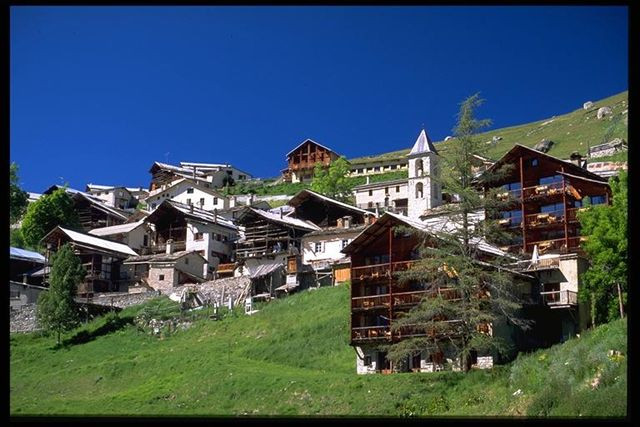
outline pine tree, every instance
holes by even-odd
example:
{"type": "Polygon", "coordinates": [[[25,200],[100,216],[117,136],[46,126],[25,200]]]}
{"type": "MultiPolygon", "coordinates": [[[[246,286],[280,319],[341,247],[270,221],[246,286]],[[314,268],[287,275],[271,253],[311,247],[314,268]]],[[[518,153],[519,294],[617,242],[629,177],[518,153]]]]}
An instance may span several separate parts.
{"type": "MultiPolygon", "coordinates": [[[[517,316],[520,305],[518,298],[518,288],[512,275],[500,268],[507,260],[497,255],[489,256],[478,247],[487,240],[502,241],[508,238],[492,219],[497,211],[504,206],[498,202],[494,190],[484,194],[478,191],[479,185],[475,165],[477,161],[475,155],[483,155],[486,145],[474,138],[478,130],[488,125],[490,121],[474,119],[474,111],[482,102],[477,93],[465,100],[461,105],[455,130],[455,142],[441,158],[441,177],[432,176],[433,181],[439,180],[449,193],[457,195],[458,202],[442,206],[443,213],[449,220],[444,230],[426,233],[421,232],[420,259],[410,270],[399,274],[399,281],[423,283],[430,292],[419,304],[392,323],[392,332],[401,336],[409,330],[426,332],[426,336],[403,339],[388,348],[388,357],[397,367],[418,351],[438,349],[446,345],[452,347],[464,371],[469,370],[472,353],[481,351],[504,353],[509,350],[505,342],[489,333],[493,324],[505,320],[525,328],[528,323],[517,316]],[[478,222],[478,213],[487,212],[485,221],[478,222]]],[[[484,183],[495,180],[507,173],[505,168],[490,175],[486,173],[481,176],[484,183]]]]}
{"type": "Polygon", "coordinates": [[[611,185],[613,198],[612,205],[605,205],[587,206],[586,210],[578,213],[582,234],[588,238],[581,244],[591,264],[590,268],[584,273],[579,291],[579,297],[583,302],[590,303],[593,311],[592,315],[597,323],[604,323],[624,316],[624,309],[627,297],[628,240],[628,214],[627,175],[626,171],[621,171],[617,179],[611,179],[611,185]]]}
{"type": "Polygon", "coordinates": [[[61,333],[72,329],[79,324],[79,314],[77,305],[74,300],[77,290],[77,286],[83,279],[86,273],[79,258],[75,256],[71,247],[65,243],[53,257],[50,279],[50,285],[48,291],[41,293],[37,304],[37,313],[38,323],[46,330],[55,332],[57,336],[57,343],[59,346],[61,333]]]}

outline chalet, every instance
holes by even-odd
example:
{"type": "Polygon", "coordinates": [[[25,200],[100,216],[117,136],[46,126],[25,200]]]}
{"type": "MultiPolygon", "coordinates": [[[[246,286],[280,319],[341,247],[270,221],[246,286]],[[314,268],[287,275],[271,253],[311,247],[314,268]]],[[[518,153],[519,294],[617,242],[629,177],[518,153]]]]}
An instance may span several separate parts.
{"type": "Polygon", "coordinates": [[[124,244],[137,251],[150,246],[150,238],[153,232],[153,231],[149,224],[142,219],[137,221],[114,226],[98,228],[90,230],[89,234],[124,244]]]}
{"type": "Polygon", "coordinates": [[[237,220],[237,224],[243,227],[243,237],[237,242],[236,255],[240,268],[237,274],[250,276],[252,280],[252,296],[261,295],[273,296],[276,291],[287,291],[303,288],[309,284],[305,273],[313,273],[310,267],[305,268],[302,263],[301,238],[309,232],[320,230],[318,226],[311,222],[291,217],[260,210],[247,206],[237,220]]]}
{"type": "Polygon", "coordinates": [[[512,202],[509,209],[502,211],[500,221],[504,227],[513,231],[515,236],[510,246],[503,248],[509,251],[531,254],[536,246],[540,254],[553,253],[575,253],[579,251],[581,238],[576,214],[588,196],[591,204],[610,203],[611,192],[607,180],[569,161],[565,161],[522,145],[517,144],[489,169],[489,173],[494,172],[506,164],[512,165],[509,172],[496,181],[483,184],[485,188],[503,188],[504,192],[498,195],[503,200],[512,202]]]}
{"type": "Polygon", "coordinates": [[[323,167],[327,167],[340,156],[332,150],[310,139],[307,139],[300,144],[288,153],[286,157],[288,164],[287,168],[282,170],[282,174],[284,182],[306,182],[311,181],[316,163],[321,163],[323,167]]]}
{"type": "Polygon", "coordinates": [[[228,263],[232,257],[233,244],[238,237],[238,228],[230,221],[222,217],[215,212],[206,211],[196,207],[169,200],[165,200],[148,216],[144,219],[145,223],[153,225],[151,244],[145,254],[165,253],[168,240],[172,241],[173,251],[196,251],[207,260],[207,271],[203,271],[203,277],[208,278],[212,277],[219,263],[228,263]]]}
{"type": "Polygon", "coordinates": [[[99,292],[126,291],[128,284],[125,273],[121,269],[122,261],[131,256],[139,255],[126,245],[83,233],[63,228],[58,226],[49,232],[40,242],[46,247],[45,259],[50,260],[52,253],[57,251],[63,244],[69,243],[73,249],[75,254],[79,257],[87,273],[83,282],[78,287],[77,294],[89,296],[99,292]]]}
{"type": "Polygon", "coordinates": [[[135,209],[138,203],[138,200],[128,188],[124,187],[87,184],[85,192],[101,200],[109,206],[124,210],[131,209],[135,209]]]}
{"type": "Polygon", "coordinates": [[[131,213],[125,211],[108,205],[102,200],[93,195],[69,188],[63,187],[57,185],[53,185],[42,194],[52,194],[56,189],[65,188],[66,191],[74,201],[74,208],[78,216],[81,225],[84,231],[88,231],[95,228],[104,227],[122,224],[126,222],[131,213]]]}
{"type": "Polygon", "coordinates": [[[150,210],[154,210],[158,206],[165,200],[171,200],[188,205],[194,205],[201,209],[212,211],[216,209],[221,210],[229,208],[230,199],[217,191],[213,188],[213,184],[205,180],[189,178],[180,178],[151,191],[145,200],[150,210]]]}
{"type": "Polygon", "coordinates": [[[370,212],[330,198],[309,190],[302,190],[287,203],[293,210],[289,216],[304,220],[314,224],[321,229],[306,234],[301,238],[302,256],[302,264],[311,266],[316,274],[316,280],[324,280],[334,283],[334,271],[338,270],[339,282],[349,280],[348,268],[339,267],[335,270],[334,265],[344,265],[350,261],[341,251],[369,224],[375,220],[376,215],[370,212]],[[339,274],[342,269],[347,274],[339,274]]]}
{"type": "MultiPolygon", "coordinates": [[[[385,345],[396,343],[407,337],[425,336],[431,333],[418,325],[398,332],[392,332],[391,326],[400,314],[409,310],[426,297],[440,296],[446,299],[454,299],[459,297],[453,288],[439,287],[435,288],[419,281],[400,282],[394,273],[410,269],[419,258],[417,248],[420,240],[413,233],[394,233],[394,227],[403,226],[429,233],[435,231],[422,221],[391,213],[386,213],[357,236],[342,252],[351,257],[351,314],[350,341],[357,354],[357,373],[390,372],[395,369],[386,358],[385,345]]],[[[442,369],[446,358],[450,357],[451,349],[445,342],[436,350],[419,352],[406,363],[407,370],[429,372],[442,369]]],[[[514,277],[521,295],[528,295],[534,292],[535,279],[527,274],[514,271],[514,277]]],[[[486,259],[504,254],[501,250],[483,241],[478,240],[475,244],[486,259]]],[[[503,324],[487,325],[487,333],[500,335],[509,340],[515,332],[503,324]]],[[[489,367],[493,365],[496,354],[477,354],[474,361],[476,367],[489,367]]]]}
{"type": "Polygon", "coordinates": [[[230,164],[216,164],[204,163],[180,162],[180,166],[184,168],[193,168],[204,173],[208,177],[208,181],[212,183],[215,188],[223,187],[225,182],[224,181],[225,176],[230,176],[236,183],[252,179],[252,175],[235,167],[230,164]]]}
{"type": "Polygon", "coordinates": [[[133,256],[128,258],[123,262],[131,282],[137,285],[141,283],[146,287],[165,292],[170,292],[176,287],[185,284],[196,283],[200,283],[205,281],[203,274],[206,268],[207,260],[196,251],[184,251],[174,252],[170,242],[165,253],[149,255],[133,256]]]}

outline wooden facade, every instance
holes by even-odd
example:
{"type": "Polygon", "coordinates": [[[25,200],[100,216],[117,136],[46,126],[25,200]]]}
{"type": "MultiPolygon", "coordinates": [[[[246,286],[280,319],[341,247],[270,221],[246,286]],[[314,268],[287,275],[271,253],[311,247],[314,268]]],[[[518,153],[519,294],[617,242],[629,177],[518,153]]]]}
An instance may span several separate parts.
{"type": "Polygon", "coordinates": [[[533,252],[534,246],[538,247],[539,253],[578,253],[582,239],[576,213],[583,207],[584,199],[588,196],[593,204],[610,203],[611,191],[607,181],[575,164],[561,160],[521,145],[517,145],[503,157],[488,171],[495,172],[505,164],[512,165],[504,176],[488,185],[484,189],[502,187],[503,191],[497,195],[502,201],[510,201],[509,207],[500,213],[499,222],[506,228],[514,231],[514,237],[510,245],[503,247],[504,250],[529,254],[533,252]]]}
{"type": "Polygon", "coordinates": [[[335,160],[339,157],[337,153],[330,149],[317,143],[313,140],[307,139],[292,151],[287,154],[288,167],[282,171],[283,175],[283,179],[287,182],[302,182],[311,180],[313,177],[313,173],[316,163],[320,163],[326,168],[335,160]]]}

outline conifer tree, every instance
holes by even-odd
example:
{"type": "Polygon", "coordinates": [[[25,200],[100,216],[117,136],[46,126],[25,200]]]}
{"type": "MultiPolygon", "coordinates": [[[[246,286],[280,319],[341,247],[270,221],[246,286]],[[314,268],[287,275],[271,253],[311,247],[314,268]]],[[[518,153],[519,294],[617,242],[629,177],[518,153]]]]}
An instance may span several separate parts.
{"type": "MultiPolygon", "coordinates": [[[[421,283],[429,292],[419,304],[391,323],[394,336],[410,335],[417,331],[426,336],[403,339],[389,346],[387,357],[397,366],[401,366],[407,358],[422,350],[438,350],[446,346],[452,348],[464,372],[469,369],[472,353],[482,351],[503,353],[509,350],[504,342],[491,334],[491,327],[498,321],[507,321],[525,328],[528,322],[518,318],[517,313],[520,306],[513,276],[499,267],[507,262],[501,253],[490,255],[480,249],[488,241],[503,241],[508,238],[492,219],[503,205],[495,197],[497,190],[483,194],[479,191],[476,155],[483,155],[486,145],[474,137],[478,130],[488,125],[490,121],[474,119],[474,111],[483,102],[476,93],[461,104],[455,129],[455,138],[441,157],[441,176],[431,176],[432,181],[440,181],[450,194],[455,194],[458,201],[441,207],[448,220],[444,228],[438,231],[420,232],[420,260],[409,270],[399,274],[399,281],[421,283]],[[487,214],[484,221],[478,220],[484,210],[487,214]]],[[[486,173],[482,175],[482,182],[490,182],[506,174],[506,168],[490,175],[486,173]]]]}
{"type": "Polygon", "coordinates": [[[64,244],[53,257],[50,278],[50,285],[48,290],[40,294],[37,305],[37,315],[38,323],[46,330],[55,332],[57,336],[57,342],[59,346],[61,333],[72,329],[79,324],[79,314],[77,306],[74,300],[77,290],[77,286],[83,279],[86,273],[79,258],[75,256],[72,249],[68,244],[64,244]]]}

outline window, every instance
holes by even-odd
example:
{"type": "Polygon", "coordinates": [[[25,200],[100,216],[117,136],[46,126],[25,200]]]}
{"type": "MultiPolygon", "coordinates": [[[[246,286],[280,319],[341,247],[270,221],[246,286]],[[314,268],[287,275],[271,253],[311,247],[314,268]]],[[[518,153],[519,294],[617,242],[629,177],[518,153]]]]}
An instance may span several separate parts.
{"type": "Polygon", "coordinates": [[[201,232],[196,232],[194,235],[194,240],[197,241],[203,240],[203,233],[201,232]]]}
{"type": "Polygon", "coordinates": [[[387,187],[384,188],[385,195],[388,195],[389,193],[389,188],[387,187]]]}
{"type": "Polygon", "coordinates": [[[416,175],[414,176],[422,176],[423,174],[423,163],[422,159],[417,159],[416,162],[416,175]]]}
{"type": "Polygon", "coordinates": [[[189,257],[185,258],[185,264],[188,265],[189,263],[189,258],[187,258],[189,257]]]}
{"type": "Polygon", "coordinates": [[[369,196],[373,196],[373,190],[369,190],[369,196]]]}
{"type": "Polygon", "coordinates": [[[562,181],[562,176],[557,174],[558,175],[556,175],[540,178],[539,183],[541,185],[547,185],[562,181]]]}
{"type": "Polygon", "coordinates": [[[372,362],[372,359],[370,355],[366,355],[364,359],[364,365],[367,366],[371,366],[372,362]]]}
{"type": "Polygon", "coordinates": [[[186,200],[186,204],[191,205],[191,199],[189,198],[187,199],[186,200]]]}
{"type": "Polygon", "coordinates": [[[148,237],[149,237],[146,233],[143,237],[143,246],[148,246],[148,239],[149,241],[148,237]]]}
{"type": "Polygon", "coordinates": [[[205,199],[204,198],[200,198],[200,205],[201,207],[204,206],[205,202],[205,199]]]}
{"type": "Polygon", "coordinates": [[[151,206],[152,209],[155,209],[156,207],[156,203],[152,203],[151,206]]]}
{"type": "Polygon", "coordinates": [[[190,188],[187,188],[187,194],[193,194],[194,190],[192,187],[188,187],[190,188]]]}
{"type": "Polygon", "coordinates": [[[233,171],[232,173],[232,170],[228,170],[225,172],[229,175],[232,175],[233,171]]]}
{"type": "Polygon", "coordinates": [[[594,196],[590,196],[590,200],[592,205],[604,204],[606,202],[605,197],[604,195],[598,195],[594,196]]]}
{"type": "Polygon", "coordinates": [[[391,165],[391,170],[393,170],[397,169],[397,165],[391,165]]]}
{"type": "Polygon", "coordinates": [[[539,163],[537,158],[534,158],[529,161],[529,165],[533,167],[537,167],[539,163]]]}
{"type": "Polygon", "coordinates": [[[238,179],[241,180],[245,180],[246,178],[246,176],[241,174],[241,175],[238,176],[238,179]]]}
{"type": "Polygon", "coordinates": [[[350,240],[348,239],[343,239],[341,243],[342,243],[342,244],[341,248],[343,249],[349,244],[350,240]]]}
{"type": "Polygon", "coordinates": [[[522,221],[522,211],[518,209],[518,210],[505,211],[501,212],[502,218],[506,218],[505,219],[509,218],[510,220],[510,224],[520,224],[522,221]]]}
{"type": "Polygon", "coordinates": [[[216,256],[215,250],[214,252],[212,249],[211,254],[211,256],[216,256]]]}
{"type": "Polygon", "coordinates": [[[563,211],[564,209],[564,204],[561,202],[557,203],[555,203],[541,206],[540,208],[540,212],[543,213],[549,213],[559,211],[563,211]]]}
{"type": "Polygon", "coordinates": [[[374,167],[373,170],[377,172],[378,171],[380,171],[380,167],[378,166],[374,167]]]}
{"type": "Polygon", "coordinates": [[[215,234],[215,240],[217,241],[221,241],[221,235],[219,234],[215,234]]]}
{"type": "Polygon", "coordinates": [[[315,251],[316,253],[321,252],[323,252],[323,246],[322,242],[316,242],[315,245],[315,251]]]}
{"type": "Polygon", "coordinates": [[[213,199],[213,204],[216,205],[218,204],[218,199],[219,198],[215,197],[213,199]]]}
{"type": "Polygon", "coordinates": [[[360,174],[364,173],[364,169],[360,168],[361,169],[357,169],[357,173],[360,174]]]}
{"type": "Polygon", "coordinates": [[[578,208],[583,206],[583,201],[581,200],[575,200],[574,203],[574,207],[578,208]]]}
{"type": "Polygon", "coordinates": [[[384,206],[387,207],[389,206],[389,198],[387,197],[385,197],[384,202],[384,206]]]}
{"type": "Polygon", "coordinates": [[[521,188],[521,183],[519,182],[515,182],[507,184],[506,184],[502,187],[506,190],[511,191],[516,190],[520,190],[521,188]]]}
{"type": "Polygon", "coordinates": [[[395,189],[396,193],[398,193],[400,192],[400,186],[396,186],[396,191],[395,189]]]}
{"type": "Polygon", "coordinates": [[[373,208],[373,202],[371,201],[369,201],[367,206],[369,207],[367,208],[373,208]]]}
{"type": "Polygon", "coordinates": [[[160,281],[164,281],[164,276],[165,278],[164,274],[160,274],[158,277],[159,282],[160,281]]]}
{"type": "Polygon", "coordinates": [[[415,193],[415,197],[416,199],[420,199],[423,198],[423,185],[422,183],[418,183],[416,184],[415,193]]]}

